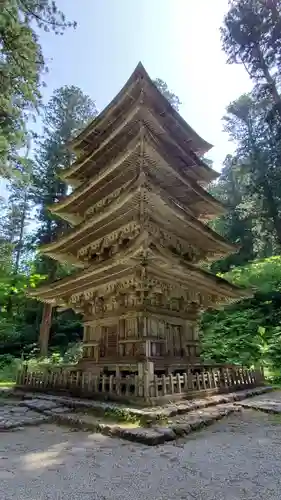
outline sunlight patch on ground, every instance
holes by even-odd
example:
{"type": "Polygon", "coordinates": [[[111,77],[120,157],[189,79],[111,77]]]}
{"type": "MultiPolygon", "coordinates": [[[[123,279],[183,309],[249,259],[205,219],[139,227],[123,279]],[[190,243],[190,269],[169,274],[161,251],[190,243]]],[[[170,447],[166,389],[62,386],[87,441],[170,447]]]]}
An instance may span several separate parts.
{"type": "Polygon", "coordinates": [[[68,443],[64,442],[55,445],[44,451],[40,451],[28,453],[23,457],[21,459],[22,466],[22,470],[27,471],[33,471],[43,469],[61,463],[62,454],[64,454],[68,443]]]}

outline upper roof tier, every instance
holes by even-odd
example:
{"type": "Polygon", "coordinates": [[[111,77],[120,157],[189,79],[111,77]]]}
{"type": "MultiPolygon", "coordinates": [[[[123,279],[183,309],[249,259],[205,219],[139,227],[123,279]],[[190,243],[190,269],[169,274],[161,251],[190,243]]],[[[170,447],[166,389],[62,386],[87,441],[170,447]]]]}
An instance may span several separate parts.
{"type": "Polygon", "coordinates": [[[78,160],[62,174],[63,179],[70,184],[78,185],[95,174],[96,152],[108,153],[108,145],[112,143],[119,131],[126,128],[126,135],[130,136],[130,129],[136,121],[136,115],[144,121],[160,140],[164,141],[176,157],[188,168],[196,167],[194,174],[198,181],[209,182],[217,177],[218,173],[208,166],[200,157],[213,147],[198,135],[185,121],[156,87],[140,62],[122,89],[106,108],[75,138],[70,142],[69,147],[79,154],[78,160]]]}
{"type": "Polygon", "coordinates": [[[87,216],[90,209],[93,213],[99,207],[109,203],[109,199],[115,199],[119,192],[129,186],[132,180],[138,176],[141,170],[154,180],[161,187],[165,187],[173,197],[190,209],[197,218],[204,220],[211,219],[226,212],[221,203],[205,190],[190,174],[189,170],[183,167],[178,160],[172,156],[170,151],[165,149],[161,142],[156,140],[154,136],[146,131],[139,132],[117,156],[113,156],[112,160],[108,162],[106,158],[108,151],[103,154],[105,163],[103,167],[95,161],[95,170],[92,176],[86,180],[69,195],[52,205],[48,207],[52,212],[75,225],[81,223],[87,216]]]}

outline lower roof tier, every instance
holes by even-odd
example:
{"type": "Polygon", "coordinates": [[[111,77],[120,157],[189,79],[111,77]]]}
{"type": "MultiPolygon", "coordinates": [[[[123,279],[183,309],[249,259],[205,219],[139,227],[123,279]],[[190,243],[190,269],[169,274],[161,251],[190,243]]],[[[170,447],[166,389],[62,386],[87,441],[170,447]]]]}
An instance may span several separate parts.
{"type": "Polygon", "coordinates": [[[57,241],[41,247],[41,252],[61,262],[67,261],[75,265],[82,267],[93,261],[93,256],[98,257],[102,254],[116,252],[122,245],[123,240],[133,239],[139,234],[145,231],[150,236],[158,232],[158,237],[165,240],[164,245],[175,248],[177,253],[188,255],[191,250],[192,256],[189,260],[193,262],[200,261],[211,258],[218,258],[237,250],[235,246],[213,231],[206,225],[199,221],[190,213],[185,210],[177,201],[172,199],[164,190],[151,184],[140,184],[136,178],[136,182],[100,213],[95,214],[57,241]]]}
{"type": "Polygon", "coordinates": [[[238,300],[242,297],[250,295],[246,291],[222,279],[192,265],[173,255],[154,241],[148,243],[141,236],[130,248],[113,257],[110,262],[102,262],[48,285],[44,285],[29,293],[33,297],[56,306],[65,307],[71,307],[75,310],[88,314],[87,306],[97,303],[106,303],[107,298],[113,295],[116,299],[127,294],[133,294],[139,302],[139,306],[144,306],[150,296],[166,296],[171,300],[178,299],[199,304],[201,308],[214,307],[220,304],[238,300]]]}

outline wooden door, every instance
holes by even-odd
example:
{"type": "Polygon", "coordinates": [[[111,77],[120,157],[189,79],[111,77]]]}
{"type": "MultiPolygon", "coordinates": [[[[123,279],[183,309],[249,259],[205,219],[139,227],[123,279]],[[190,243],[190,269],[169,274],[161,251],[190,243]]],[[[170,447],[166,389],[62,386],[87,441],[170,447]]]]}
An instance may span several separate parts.
{"type": "Polygon", "coordinates": [[[117,325],[111,325],[106,327],[106,341],[107,343],[106,356],[111,357],[115,357],[117,354],[117,325]]]}

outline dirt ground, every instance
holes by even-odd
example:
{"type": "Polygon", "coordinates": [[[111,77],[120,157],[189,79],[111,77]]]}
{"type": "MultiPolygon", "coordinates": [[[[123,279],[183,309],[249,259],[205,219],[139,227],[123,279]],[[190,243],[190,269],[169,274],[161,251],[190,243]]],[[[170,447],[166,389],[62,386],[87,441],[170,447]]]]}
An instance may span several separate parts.
{"type": "Polygon", "coordinates": [[[156,447],[149,447],[82,431],[76,432],[55,425],[45,424],[11,432],[2,433],[0,439],[0,498],[4,500],[120,500],[171,500],[182,499],[215,500],[234,499],[281,500],[281,478],[280,474],[281,452],[281,416],[271,415],[249,409],[226,418],[208,428],[175,442],[156,447]]]}

